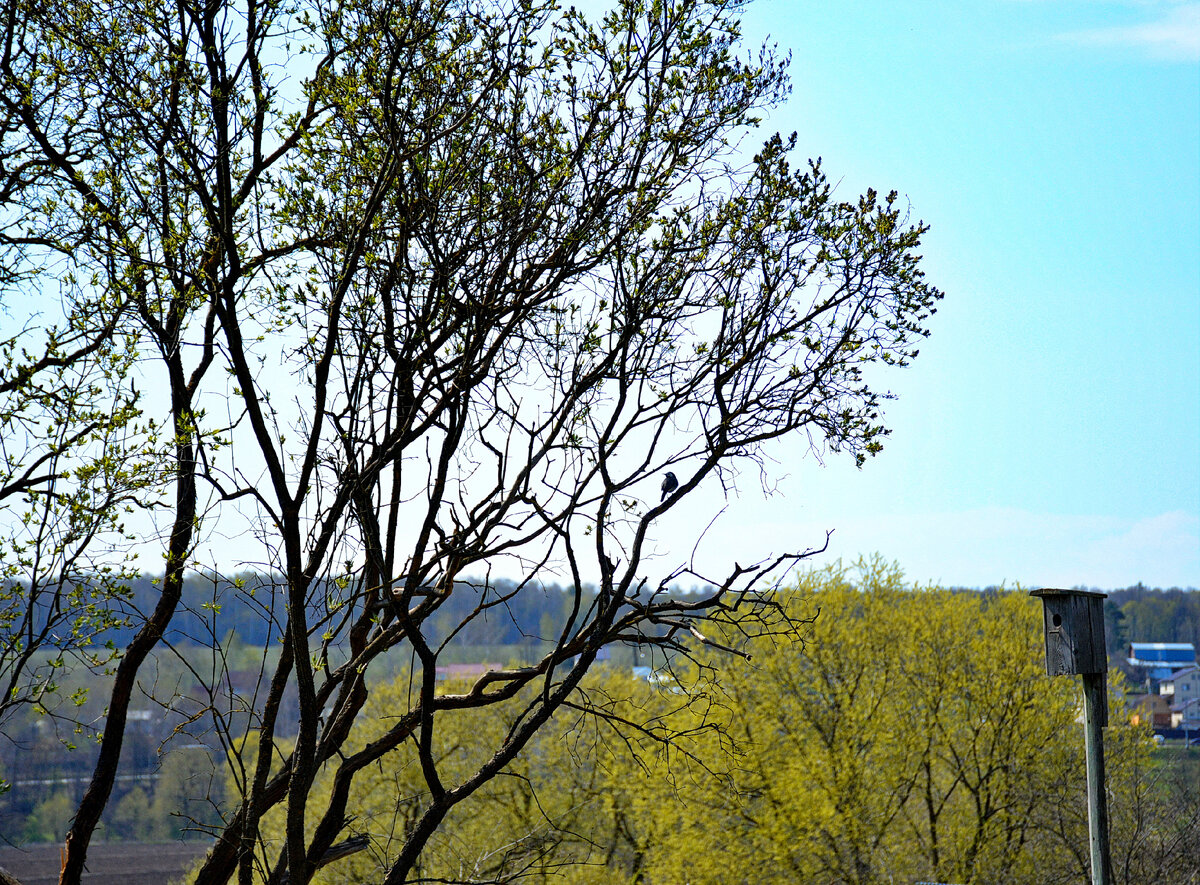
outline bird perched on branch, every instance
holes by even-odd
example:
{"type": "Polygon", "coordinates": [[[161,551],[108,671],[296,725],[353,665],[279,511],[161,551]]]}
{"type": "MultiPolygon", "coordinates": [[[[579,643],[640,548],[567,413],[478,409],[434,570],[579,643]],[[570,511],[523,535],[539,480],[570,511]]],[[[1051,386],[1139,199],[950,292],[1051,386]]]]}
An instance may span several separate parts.
{"type": "Polygon", "coordinates": [[[660,502],[665,501],[666,497],[676,490],[679,484],[674,472],[667,471],[661,486],[661,495],[660,502]]]}

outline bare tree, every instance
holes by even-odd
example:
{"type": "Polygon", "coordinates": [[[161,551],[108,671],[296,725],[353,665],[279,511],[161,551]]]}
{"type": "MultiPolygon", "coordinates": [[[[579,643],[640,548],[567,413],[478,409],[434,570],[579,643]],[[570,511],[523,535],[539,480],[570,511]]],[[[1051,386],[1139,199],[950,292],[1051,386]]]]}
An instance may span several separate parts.
{"type": "MultiPolygon", "coordinates": [[[[868,367],[911,360],[940,293],[924,281],[916,251],[924,226],[908,224],[894,194],[837,202],[817,163],[791,169],[792,139],[771,136],[751,158],[746,132],[788,92],[783,62],[770,52],[739,58],[736,4],[622,1],[598,21],[533,0],[349,0],[345,2],[135,2],[114,7],[4,0],[3,157],[31,157],[21,219],[34,238],[64,226],[91,290],[122,306],[113,328],[159,385],[142,403],[170,433],[143,432],[138,456],[169,503],[157,510],[165,565],[161,597],[119,662],[95,774],[68,837],[63,882],[76,882],[118,769],[125,718],[140,670],[179,611],[182,586],[201,540],[246,533],[280,581],[283,653],[265,656],[248,718],[213,718],[228,752],[234,796],[197,882],[307,882],[350,828],[354,777],[404,746],[415,751],[427,791],[399,853],[387,859],[383,882],[410,882],[423,848],[456,806],[504,769],[563,705],[587,706],[577,687],[603,647],[637,641],[680,654],[715,621],[752,633],[793,629],[770,596],[770,585],[803,551],[705,576],[686,565],[657,573],[646,555],[656,520],[708,481],[732,488],[742,463],[767,472],[769,442],[796,433],[863,462],[886,434],[868,367]],[[504,608],[551,572],[566,576],[574,598],[538,661],[488,672],[466,691],[440,692],[435,669],[453,635],[504,608]],[[447,781],[434,748],[438,727],[462,709],[502,707],[513,723],[488,760],[468,776],[447,781]],[[398,647],[414,661],[411,697],[384,735],[361,747],[352,739],[375,666],[398,647]],[[286,844],[274,848],[263,835],[262,817],[277,806],[286,810],[286,844]],[[475,602],[450,630],[434,628],[448,599],[469,592],[475,602]],[[296,693],[295,738],[284,739],[281,710],[289,691],[296,693]],[[686,597],[664,591],[686,577],[712,588],[686,597]],[[336,767],[328,794],[311,789],[320,766],[336,767]],[[678,475],[678,487],[658,500],[663,470],[678,475]],[[487,574],[518,576],[499,593],[487,574]]],[[[238,590],[223,604],[257,604],[238,590]]]]}

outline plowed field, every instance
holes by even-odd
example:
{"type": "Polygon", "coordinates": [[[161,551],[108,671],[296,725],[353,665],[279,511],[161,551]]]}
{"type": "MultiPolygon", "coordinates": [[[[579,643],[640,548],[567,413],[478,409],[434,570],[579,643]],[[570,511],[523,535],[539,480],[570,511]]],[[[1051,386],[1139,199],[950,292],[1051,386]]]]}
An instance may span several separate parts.
{"type": "MultiPolygon", "coordinates": [[[[137,844],[129,843],[97,844],[88,848],[87,871],[83,877],[84,885],[165,885],[182,873],[207,850],[207,844],[174,842],[161,844],[137,844]]],[[[35,845],[18,848],[0,847],[0,866],[24,885],[53,885],[57,883],[60,866],[60,845],[35,845]]]]}

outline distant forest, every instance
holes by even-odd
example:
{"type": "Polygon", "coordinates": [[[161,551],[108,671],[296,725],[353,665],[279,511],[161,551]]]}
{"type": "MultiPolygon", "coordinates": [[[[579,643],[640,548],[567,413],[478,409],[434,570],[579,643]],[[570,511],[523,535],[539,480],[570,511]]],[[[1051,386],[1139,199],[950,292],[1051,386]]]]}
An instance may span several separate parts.
{"type": "Polygon", "coordinates": [[[1175,588],[1167,589],[1148,588],[1140,584],[1122,590],[1108,591],[1109,596],[1105,601],[1106,641],[1110,657],[1124,659],[1130,642],[1190,642],[1200,650],[1200,590],[1175,588]]]}
{"type": "MultiPolygon", "coordinates": [[[[557,584],[539,584],[542,593],[515,593],[518,584],[508,579],[469,581],[458,583],[435,617],[452,646],[536,645],[554,638],[555,625],[561,625],[574,602],[574,594],[557,584]],[[460,630],[452,637],[445,634],[459,626],[460,630]]],[[[283,578],[249,572],[231,579],[196,575],[187,581],[180,612],[166,638],[171,642],[211,646],[233,638],[249,646],[263,647],[280,641],[285,622],[283,578]]],[[[1124,660],[1130,642],[1190,642],[1200,649],[1200,590],[1149,588],[1141,584],[1123,589],[1105,591],[1106,648],[1114,663],[1124,660]]],[[[145,576],[133,581],[124,600],[105,599],[105,605],[119,609],[127,626],[111,628],[95,639],[124,648],[157,600],[159,589],[154,579],[145,576]]],[[[324,622],[327,639],[338,645],[342,626],[339,614],[345,602],[356,592],[353,586],[330,582],[314,592],[309,614],[310,623],[324,622]]],[[[580,604],[585,608],[594,600],[594,590],[586,586],[580,604]]],[[[670,595],[684,595],[689,591],[672,588],[670,595]]]]}
{"type": "MultiPolygon", "coordinates": [[[[280,642],[286,623],[286,579],[268,574],[248,573],[232,578],[194,576],[186,581],[179,611],[166,636],[168,642],[210,646],[230,639],[259,648],[280,642]]],[[[553,624],[562,624],[564,609],[569,609],[573,597],[556,584],[541,585],[541,592],[516,592],[517,584],[505,578],[488,582],[459,582],[434,618],[436,640],[450,638],[453,645],[519,645],[539,642],[543,631],[553,631],[553,624]],[[451,638],[448,633],[461,627],[451,638]]],[[[322,630],[331,644],[338,645],[344,640],[346,603],[359,591],[353,584],[327,582],[314,585],[308,610],[310,625],[322,624],[322,630]]],[[[132,581],[126,598],[115,604],[127,620],[125,627],[114,627],[96,638],[124,649],[157,601],[158,587],[154,579],[145,576],[132,581]]],[[[585,591],[584,607],[592,600],[593,592],[585,591]]]]}
{"type": "MultiPolygon", "coordinates": [[[[530,582],[535,591],[503,578],[486,581],[459,581],[432,619],[431,640],[458,646],[536,645],[555,640],[575,601],[575,594],[555,583],[530,582]]],[[[280,576],[246,573],[229,578],[196,574],[186,580],[180,608],[164,638],[170,643],[210,647],[233,640],[252,647],[266,647],[280,642],[285,630],[286,580],[280,576]]],[[[157,602],[159,594],[157,579],[144,575],[129,582],[124,591],[114,595],[111,588],[93,601],[115,613],[117,622],[92,638],[95,643],[125,648],[157,602]]],[[[345,641],[347,603],[360,591],[351,580],[317,582],[309,599],[308,625],[335,647],[345,641]]],[[[596,590],[586,585],[580,600],[581,612],[594,602],[596,590]]],[[[665,593],[674,598],[692,591],[673,588],[665,593]]]]}

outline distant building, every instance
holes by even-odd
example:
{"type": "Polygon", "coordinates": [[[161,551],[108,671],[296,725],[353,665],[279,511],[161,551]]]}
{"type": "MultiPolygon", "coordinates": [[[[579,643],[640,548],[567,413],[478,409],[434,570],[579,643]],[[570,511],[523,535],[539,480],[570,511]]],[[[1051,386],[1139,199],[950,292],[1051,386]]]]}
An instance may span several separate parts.
{"type": "Polygon", "coordinates": [[[1129,716],[1131,724],[1137,725],[1147,720],[1153,729],[1163,729],[1171,727],[1171,715],[1170,704],[1166,698],[1159,694],[1146,694],[1134,696],[1129,699],[1129,716]]]}
{"type": "Polygon", "coordinates": [[[1177,670],[1160,682],[1159,693],[1169,705],[1171,716],[1171,728],[1200,729],[1200,668],[1194,665],[1177,670]]]}
{"type": "Polygon", "coordinates": [[[437,665],[435,676],[437,682],[462,682],[473,683],[487,673],[504,669],[500,663],[453,663],[455,664],[437,665]]]}
{"type": "Polygon", "coordinates": [[[1171,710],[1172,727],[1194,732],[1200,730],[1200,698],[1192,698],[1190,700],[1172,705],[1171,710]]]}
{"type": "Polygon", "coordinates": [[[1200,696],[1200,667],[1190,666],[1179,669],[1160,681],[1159,693],[1173,703],[1182,701],[1200,696]]]}
{"type": "Polygon", "coordinates": [[[674,693],[678,693],[682,691],[675,678],[667,668],[656,668],[640,665],[632,667],[632,673],[635,679],[643,680],[652,686],[674,693]]]}
{"type": "Polygon", "coordinates": [[[1136,643],[1131,643],[1127,663],[1141,681],[1156,683],[1169,678],[1175,671],[1188,667],[1194,667],[1197,662],[1195,646],[1191,643],[1136,643]]]}

